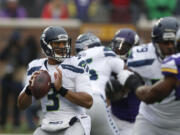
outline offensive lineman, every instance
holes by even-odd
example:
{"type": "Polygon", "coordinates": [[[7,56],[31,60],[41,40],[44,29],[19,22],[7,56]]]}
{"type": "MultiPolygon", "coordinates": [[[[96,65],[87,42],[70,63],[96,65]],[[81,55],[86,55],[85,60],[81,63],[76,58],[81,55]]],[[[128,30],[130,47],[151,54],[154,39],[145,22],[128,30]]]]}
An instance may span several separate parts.
{"type": "MultiPolygon", "coordinates": [[[[175,18],[171,17],[165,17],[158,20],[154,26],[152,32],[152,43],[147,44],[135,47],[132,50],[132,52],[127,62],[129,67],[134,71],[138,72],[143,78],[146,82],[147,85],[151,85],[164,77],[161,73],[161,68],[162,60],[166,57],[174,53],[175,53],[175,41],[176,33],[178,29],[178,24],[175,18]]],[[[178,99],[178,94],[177,94],[179,90],[175,91],[167,92],[165,89],[164,91],[157,93],[155,97],[149,95],[150,98],[143,100],[145,102],[141,102],[140,107],[139,113],[136,119],[135,125],[133,131],[133,135],[165,135],[163,134],[172,135],[179,135],[180,131],[180,107],[179,109],[180,103],[178,99]]]]}
{"type": "Polygon", "coordinates": [[[34,71],[42,70],[46,70],[51,76],[51,82],[54,84],[46,96],[41,99],[41,103],[43,114],[43,118],[41,124],[41,126],[36,129],[33,135],[73,135],[90,135],[90,130],[91,126],[90,121],[90,117],[86,113],[85,108],[91,108],[93,101],[90,90],[88,68],[86,64],[83,60],[76,57],[70,57],[70,51],[71,47],[70,44],[70,40],[66,31],[62,27],[54,26],[50,26],[45,29],[42,34],[41,39],[41,47],[47,57],[42,59],[33,60],[29,65],[27,72],[27,84],[22,91],[19,96],[18,101],[18,107],[21,109],[25,109],[31,105],[32,99],[32,94],[30,90],[33,83],[35,76],[39,73],[34,71]]]}
{"type": "Polygon", "coordinates": [[[93,97],[93,105],[91,109],[86,112],[91,116],[92,124],[91,135],[119,135],[119,132],[117,127],[113,120],[112,121],[110,110],[106,102],[105,87],[106,83],[110,78],[112,72],[118,74],[119,80],[124,81],[130,76],[128,75],[130,75],[134,74],[126,70],[124,70],[124,61],[119,58],[112,50],[111,48],[102,46],[102,45],[98,37],[91,33],[85,33],[80,35],[79,35],[76,41],[75,47],[76,51],[79,54],[76,56],[82,57],[85,59],[89,67],[90,81],[92,89],[93,97]],[[121,73],[125,73],[127,75],[125,76],[121,77],[121,73]],[[123,78],[124,80],[121,79],[123,78]]]}

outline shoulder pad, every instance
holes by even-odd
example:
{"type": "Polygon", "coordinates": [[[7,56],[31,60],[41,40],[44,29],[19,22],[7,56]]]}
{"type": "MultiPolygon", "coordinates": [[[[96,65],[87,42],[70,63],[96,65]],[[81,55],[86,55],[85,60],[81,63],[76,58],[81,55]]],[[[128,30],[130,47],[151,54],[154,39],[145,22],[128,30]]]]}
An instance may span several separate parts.
{"type": "Polygon", "coordinates": [[[62,68],[67,69],[73,72],[80,73],[84,73],[84,71],[88,71],[86,62],[83,58],[79,58],[76,56],[74,56],[68,59],[65,60],[67,61],[65,61],[61,64],[62,68]]]}
{"type": "Polygon", "coordinates": [[[45,60],[47,60],[47,58],[42,58],[44,59],[36,59],[30,62],[28,65],[27,75],[30,76],[28,75],[32,75],[32,73],[39,70],[42,66],[45,60]]]}
{"type": "Polygon", "coordinates": [[[47,58],[41,58],[43,59],[38,59],[32,60],[29,64],[28,63],[29,67],[34,66],[42,66],[42,64],[43,64],[46,59],[47,61],[47,58]]]}
{"type": "Polygon", "coordinates": [[[156,54],[154,45],[151,43],[147,43],[149,44],[145,44],[138,46],[136,46],[132,48],[132,51],[129,56],[127,60],[127,63],[128,67],[136,68],[139,67],[147,66],[151,66],[157,57],[156,54]]]}
{"type": "Polygon", "coordinates": [[[163,60],[161,67],[162,74],[166,75],[164,76],[169,75],[177,75],[180,67],[180,54],[175,54],[177,55],[173,55],[163,60]]]}
{"type": "Polygon", "coordinates": [[[127,62],[128,64],[133,62],[134,63],[139,64],[137,63],[142,64],[145,62],[145,64],[152,64],[152,63],[156,57],[155,49],[153,45],[151,44],[153,43],[148,43],[150,44],[146,44],[138,46],[133,47],[128,57],[127,62]]]}
{"type": "Polygon", "coordinates": [[[103,49],[104,53],[105,58],[106,57],[110,56],[113,57],[117,56],[115,52],[113,51],[112,50],[110,47],[104,47],[103,49]]]}

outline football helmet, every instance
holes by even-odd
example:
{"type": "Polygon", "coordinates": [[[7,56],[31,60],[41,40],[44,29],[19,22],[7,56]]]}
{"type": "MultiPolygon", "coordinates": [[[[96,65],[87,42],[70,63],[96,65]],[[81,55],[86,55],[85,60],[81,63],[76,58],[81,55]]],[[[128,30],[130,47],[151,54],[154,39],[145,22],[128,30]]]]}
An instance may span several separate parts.
{"type": "MultiPolygon", "coordinates": [[[[178,29],[179,26],[177,20],[175,18],[171,17],[163,17],[165,18],[160,18],[157,22],[153,27],[152,34],[151,32],[152,41],[156,49],[156,51],[159,57],[163,59],[166,55],[162,50],[162,47],[161,49],[159,43],[172,42],[174,45],[175,48],[175,41],[176,33],[178,29]]],[[[164,47],[166,45],[165,43],[164,47]]]]}
{"type": "Polygon", "coordinates": [[[112,40],[110,45],[113,51],[117,53],[122,59],[126,59],[127,56],[129,51],[133,46],[138,45],[139,45],[140,40],[139,37],[136,32],[128,28],[124,28],[119,30],[115,33],[115,34],[114,38],[112,40]]]}
{"type": "Polygon", "coordinates": [[[90,33],[84,33],[78,36],[75,44],[76,53],[78,53],[83,50],[85,50],[89,48],[91,48],[97,46],[101,46],[101,42],[99,38],[95,35],[94,34],[89,32],[90,33]]]}
{"type": "Polygon", "coordinates": [[[178,52],[180,52],[180,29],[178,29],[176,36],[176,47],[178,52]]]}
{"type": "Polygon", "coordinates": [[[67,33],[64,28],[56,26],[50,26],[46,28],[43,32],[40,39],[41,47],[43,51],[46,55],[46,56],[54,59],[58,61],[59,62],[63,61],[65,58],[70,57],[71,51],[71,41],[67,33]],[[65,42],[65,46],[61,48],[62,47],[59,47],[53,48],[52,45],[53,42],[65,42]],[[61,52],[61,55],[56,53],[57,52],[61,52]]]}

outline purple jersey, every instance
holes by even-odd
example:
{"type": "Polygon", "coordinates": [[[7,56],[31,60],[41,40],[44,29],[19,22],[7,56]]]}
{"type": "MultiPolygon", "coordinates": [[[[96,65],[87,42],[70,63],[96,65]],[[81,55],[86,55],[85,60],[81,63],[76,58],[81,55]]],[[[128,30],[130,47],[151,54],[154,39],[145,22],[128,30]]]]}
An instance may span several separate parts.
{"type": "Polygon", "coordinates": [[[134,92],[130,92],[132,93],[129,93],[127,97],[115,102],[112,102],[111,105],[112,113],[117,117],[122,120],[128,121],[130,122],[134,122],[137,114],[138,114],[139,107],[140,101],[135,95],[134,92]]]}
{"type": "MultiPolygon", "coordinates": [[[[180,53],[173,55],[165,59],[162,64],[161,70],[163,75],[166,76],[172,76],[176,77],[180,82],[180,53]]],[[[176,96],[176,100],[180,100],[180,87],[179,85],[176,89],[175,96],[176,96]]]]}
{"type": "MultiPolygon", "coordinates": [[[[155,46],[151,43],[150,43],[138,46],[132,48],[132,54],[130,58],[129,57],[127,62],[130,69],[138,73],[142,76],[145,81],[146,85],[152,85],[152,83],[159,79],[161,79],[166,75],[170,74],[173,75],[178,76],[177,72],[179,67],[177,66],[180,65],[177,60],[179,60],[180,56],[180,54],[172,56],[172,58],[168,58],[162,63],[157,56],[155,46]],[[162,64],[162,68],[161,70],[161,66],[162,64]]],[[[174,128],[178,127],[179,129],[180,121],[180,103],[178,91],[180,91],[177,87],[176,90],[174,90],[165,98],[160,102],[157,102],[153,104],[147,104],[143,102],[141,102],[139,109],[139,114],[141,115],[150,122],[155,125],[159,127],[166,128],[174,128]]]]}
{"type": "Polygon", "coordinates": [[[179,73],[180,69],[180,53],[179,53],[175,55],[173,55],[167,58],[163,61],[161,71],[162,69],[162,74],[166,76],[173,76],[177,77],[178,80],[180,80],[180,71],[179,73]]]}

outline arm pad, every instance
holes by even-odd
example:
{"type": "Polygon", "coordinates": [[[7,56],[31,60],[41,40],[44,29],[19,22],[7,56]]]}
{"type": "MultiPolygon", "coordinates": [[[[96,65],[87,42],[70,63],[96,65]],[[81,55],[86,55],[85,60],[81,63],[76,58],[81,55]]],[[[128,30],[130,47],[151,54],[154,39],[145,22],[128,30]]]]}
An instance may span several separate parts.
{"type": "Polygon", "coordinates": [[[118,80],[114,79],[110,79],[106,84],[105,90],[107,98],[111,100],[112,101],[116,100],[117,98],[118,97],[119,99],[118,93],[121,93],[121,91],[123,87],[118,80]]]}
{"type": "Polygon", "coordinates": [[[145,84],[142,78],[137,74],[132,74],[134,75],[130,75],[125,82],[124,87],[129,89],[131,91],[135,91],[137,87],[141,86],[145,84]]]}

